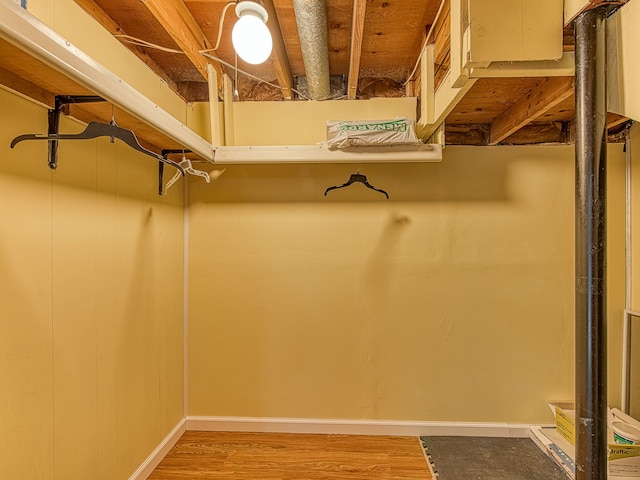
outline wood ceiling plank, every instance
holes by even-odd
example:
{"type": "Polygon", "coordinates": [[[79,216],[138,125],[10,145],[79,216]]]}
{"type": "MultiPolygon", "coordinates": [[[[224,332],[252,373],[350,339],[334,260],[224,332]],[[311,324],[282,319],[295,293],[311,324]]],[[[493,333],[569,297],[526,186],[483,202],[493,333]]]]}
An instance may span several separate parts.
{"type": "MultiPolygon", "coordinates": [[[[397,81],[405,81],[415,65],[423,45],[423,38],[426,27],[434,23],[441,1],[437,0],[368,0],[367,5],[367,16],[364,28],[360,73],[360,78],[387,77],[397,81]]],[[[337,74],[342,72],[331,72],[337,74]]]]}
{"type": "MultiPolygon", "coordinates": [[[[180,50],[180,47],[152,14],[144,5],[142,1],[120,0],[93,0],[127,35],[170,49],[180,50]]],[[[159,66],[173,82],[196,81],[204,81],[203,77],[186,55],[171,53],[149,47],[134,47],[128,43],[130,49],[137,48],[145,53],[156,62],[159,66]]]]}
{"type": "Polygon", "coordinates": [[[357,91],[361,58],[364,27],[366,8],[366,0],[354,0],[353,5],[350,54],[347,92],[349,101],[355,99],[357,91]]]}
{"type": "Polygon", "coordinates": [[[76,4],[77,4],[103,26],[108,31],[113,35],[126,34],[114,20],[93,0],[74,0],[76,4]]]}
{"type": "MultiPolygon", "coordinates": [[[[450,61],[449,62],[450,50],[449,46],[450,40],[450,30],[449,26],[450,16],[450,0],[443,0],[433,24],[426,25],[421,42],[423,51],[425,48],[425,43],[433,45],[434,81],[434,87],[436,90],[441,83],[449,69],[450,61]]],[[[414,75],[409,81],[413,81],[419,86],[421,82],[421,69],[416,69],[414,75]]]]}
{"type": "Polygon", "coordinates": [[[271,57],[273,66],[275,70],[278,83],[281,88],[283,96],[285,100],[291,100],[294,98],[293,87],[293,78],[289,61],[279,21],[273,0],[262,0],[263,5],[267,11],[268,15],[267,25],[271,34],[273,42],[273,52],[271,57]]]}
{"type": "MultiPolygon", "coordinates": [[[[183,0],[147,0],[143,3],[156,19],[180,47],[185,54],[198,70],[204,79],[208,78],[207,66],[208,62],[204,56],[198,52],[202,50],[211,50],[212,55],[216,55],[213,46],[204,34],[183,0]]],[[[214,64],[221,85],[222,69],[219,64],[214,64]]]]}
{"type": "MultiPolygon", "coordinates": [[[[75,0],[76,3],[90,15],[111,34],[120,39],[117,35],[127,35],[123,28],[113,19],[93,0],[75,0]]],[[[125,42],[121,40],[125,46],[156,73],[159,77],[163,79],[172,90],[180,95],[177,84],[153,58],[140,47],[125,42]]]]}
{"type": "Polygon", "coordinates": [[[353,9],[353,0],[335,0],[331,2],[327,2],[327,7],[328,47],[330,56],[329,61],[330,75],[348,75],[351,40],[351,33],[353,9]]]}
{"type": "Polygon", "coordinates": [[[629,118],[623,116],[615,113],[609,112],[607,114],[607,122],[606,120],[607,129],[610,129],[627,122],[629,118]]]}
{"type": "Polygon", "coordinates": [[[434,60],[436,64],[441,65],[444,63],[445,59],[449,57],[450,45],[450,0],[446,0],[443,4],[443,8],[439,15],[434,27],[431,42],[435,44],[435,56],[434,60]]]}
{"type": "Polygon", "coordinates": [[[574,95],[571,95],[547,111],[536,119],[536,123],[541,122],[569,122],[574,120],[575,116],[575,100],[574,95]]]}
{"type": "Polygon", "coordinates": [[[446,124],[468,124],[472,123],[489,124],[498,116],[539,84],[542,78],[485,78],[479,79],[449,115],[446,120],[446,124]]]}
{"type": "Polygon", "coordinates": [[[501,114],[491,124],[490,140],[488,144],[495,145],[511,135],[524,126],[530,123],[538,117],[573,94],[575,82],[573,77],[552,77],[544,80],[536,87],[501,114]]]}
{"type": "Polygon", "coordinates": [[[286,48],[288,58],[293,76],[299,76],[304,75],[304,68],[302,56],[293,6],[293,0],[274,0],[274,4],[280,27],[281,32],[286,48]]]}

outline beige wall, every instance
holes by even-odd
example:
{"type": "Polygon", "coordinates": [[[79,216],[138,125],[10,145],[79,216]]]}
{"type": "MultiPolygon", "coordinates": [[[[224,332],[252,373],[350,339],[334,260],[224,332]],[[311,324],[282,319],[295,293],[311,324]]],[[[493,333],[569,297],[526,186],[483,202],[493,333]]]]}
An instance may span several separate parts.
{"type": "MultiPolygon", "coordinates": [[[[640,227],[640,208],[631,210],[632,234],[632,266],[632,274],[631,278],[632,284],[631,295],[631,309],[635,311],[640,311],[640,292],[638,288],[640,285],[640,236],[636,233],[640,227]]],[[[640,202],[640,180],[638,177],[638,170],[640,170],[640,125],[636,124],[632,128],[630,133],[631,137],[632,174],[631,179],[631,191],[632,205],[635,206],[637,202],[640,202]]]]}
{"type": "Polygon", "coordinates": [[[233,102],[233,138],[232,145],[250,146],[255,145],[312,145],[326,140],[326,120],[372,120],[391,119],[399,116],[412,119],[416,118],[417,99],[413,96],[404,98],[375,98],[367,100],[351,100],[292,102],[233,102]]]}
{"type": "MultiPolygon", "coordinates": [[[[630,133],[631,137],[631,198],[632,202],[631,219],[631,245],[630,300],[631,310],[638,312],[640,308],[640,237],[638,233],[640,226],[640,209],[636,207],[640,202],[640,180],[637,175],[640,168],[640,126],[636,123],[632,128],[630,133]]],[[[640,418],[640,372],[638,360],[640,353],[640,317],[632,317],[631,342],[630,393],[630,412],[635,418],[640,418]]]]}
{"type": "MultiPolygon", "coordinates": [[[[573,147],[447,147],[440,164],[365,165],[362,170],[373,184],[389,191],[391,201],[359,185],[322,195],[327,186],[345,182],[356,165],[295,165],[233,166],[212,187],[192,181],[190,206],[189,415],[500,422],[552,422],[546,400],[573,399],[574,371],[574,160],[573,147]]],[[[624,233],[624,159],[619,145],[610,147],[610,215],[611,243],[617,246],[624,233]]],[[[611,330],[612,365],[619,361],[619,325],[623,304],[624,251],[614,248],[609,259],[610,281],[609,312],[616,321],[611,330]]],[[[612,398],[619,389],[619,371],[611,370],[612,398]]]]}
{"type": "Polygon", "coordinates": [[[589,0],[563,0],[564,8],[564,24],[566,25],[570,23],[581,11],[589,6],[589,0]]]}
{"type": "Polygon", "coordinates": [[[625,176],[626,162],[623,144],[609,145],[608,152],[607,193],[607,295],[608,375],[608,402],[611,407],[621,408],[623,323],[624,319],[626,274],[625,253],[625,224],[626,220],[625,207],[626,203],[625,194],[625,176]]]}
{"type": "Polygon", "coordinates": [[[637,59],[637,47],[640,42],[640,36],[637,26],[640,21],[640,5],[636,2],[629,2],[608,18],[607,26],[610,36],[615,35],[616,49],[609,48],[608,55],[610,64],[608,81],[609,95],[608,101],[610,110],[614,112],[635,120],[640,119],[640,96],[636,94],[636,83],[640,70],[637,59]]]}
{"type": "MultiPolygon", "coordinates": [[[[356,165],[231,166],[217,183],[191,182],[190,249],[189,415],[472,421],[527,423],[551,421],[545,401],[573,398],[573,147],[487,148],[447,148],[441,164],[368,165],[362,169],[372,183],[390,191],[391,201],[359,186],[322,195],[325,187],[345,181],[356,165]]],[[[0,440],[0,478],[126,479],[183,416],[183,287],[182,188],[176,184],[167,197],[157,197],[157,164],[107,140],[61,144],[60,168],[52,173],[46,166],[46,144],[32,142],[8,149],[11,138],[22,133],[46,131],[46,111],[0,89],[0,196],[0,288],[4,315],[0,327],[0,421],[5,433],[0,440]]],[[[29,0],[30,10],[203,136],[210,136],[204,105],[186,105],[71,0],[29,0]]],[[[624,160],[619,146],[611,146],[609,176],[609,283],[610,405],[619,405],[621,323],[624,300],[624,160]]],[[[323,125],[310,102],[302,119],[285,112],[294,105],[281,101],[279,119],[294,119],[295,134],[270,121],[270,105],[235,105],[236,143],[310,144],[323,139],[323,125]]],[[[359,103],[371,119],[415,112],[415,99],[386,99],[359,103]]]]}
{"type": "MultiPolygon", "coordinates": [[[[165,198],[157,196],[157,163],[117,141],[60,142],[59,168],[53,173],[47,166],[46,142],[26,142],[9,149],[11,139],[20,134],[46,132],[46,110],[0,89],[0,291],[2,310],[0,326],[0,423],[4,432],[0,438],[0,479],[127,479],[183,417],[183,204],[181,184],[177,184],[165,198]]],[[[81,129],[72,121],[64,118],[60,130],[81,129]]]]}

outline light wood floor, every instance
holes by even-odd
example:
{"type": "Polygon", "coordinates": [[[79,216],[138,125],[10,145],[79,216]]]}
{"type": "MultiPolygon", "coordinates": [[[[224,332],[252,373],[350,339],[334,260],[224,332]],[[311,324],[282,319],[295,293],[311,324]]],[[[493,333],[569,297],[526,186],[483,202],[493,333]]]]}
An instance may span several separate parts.
{"type": "Polygon", "coordinates": [[[274,480],[432,480],[418,437],[363,436],[208,432],[186,432],[154,471],[149,478],[153,480],[184,479],[274,480]]]}

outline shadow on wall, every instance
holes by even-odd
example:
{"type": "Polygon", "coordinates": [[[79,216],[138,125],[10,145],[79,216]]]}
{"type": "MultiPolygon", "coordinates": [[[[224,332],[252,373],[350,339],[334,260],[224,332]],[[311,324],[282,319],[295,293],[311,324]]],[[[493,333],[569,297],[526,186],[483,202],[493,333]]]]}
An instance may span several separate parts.
{"type": "Polygon", "coordinates": [[[190,187],[194,198],[214,202],[270,202],[274,203],[303,202],[386,202],[384,194],[372,190],[359,183],[323,194],[328,187],[342,184],[348,181],[351,174],[359,171],[367,177],[370,184],[389,193],[390,201],[498,201],[507,199],[506,181],[507,171],[510,160],[506,151],[490,156],[484,154],[480,160],[469,150],[467,155],[456,155],[455,161],[448,161],[447,156],[439,163],[355,164],[283,164],[226,166],[225,174],[216,182],[209,185],[196,179],[191,182],[190,187]]]}

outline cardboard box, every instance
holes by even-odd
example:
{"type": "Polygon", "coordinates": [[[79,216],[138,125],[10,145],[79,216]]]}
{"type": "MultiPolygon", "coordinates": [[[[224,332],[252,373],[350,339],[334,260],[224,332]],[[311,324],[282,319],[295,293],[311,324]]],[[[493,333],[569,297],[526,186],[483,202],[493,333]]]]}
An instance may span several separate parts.
{"type": "Polygon", "coordinates": [[[575,446],[575,408],[574,404],[568,403],[555,403],[554,406],[554,412],[556,423],[556,431],[571,444],[575,446]]]}
{"type": "MultiPolygon", "coordinates": [[[[621,421],[640,429],[640,422],[615,408],[608,411],[608,473],[609,477],[631,479],[640,478],[640,445],[616,443],[611,425],[616,421],[621,421]]],[[[568,442],[575,448],[575,405],[571,403],[550,403],[549,405],[555,417],[555,433],[568,442]]],[[[574,461],[574,449],[566,445],[561,448],[574,461]]],[[[561,442],[555,441],[558,446],[561,442]]]]}

